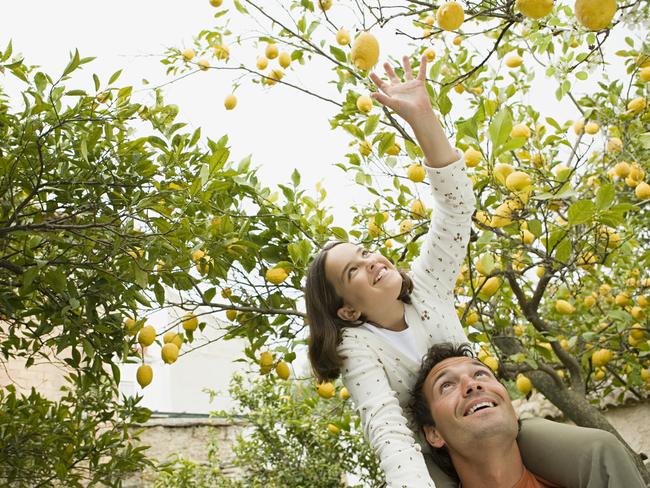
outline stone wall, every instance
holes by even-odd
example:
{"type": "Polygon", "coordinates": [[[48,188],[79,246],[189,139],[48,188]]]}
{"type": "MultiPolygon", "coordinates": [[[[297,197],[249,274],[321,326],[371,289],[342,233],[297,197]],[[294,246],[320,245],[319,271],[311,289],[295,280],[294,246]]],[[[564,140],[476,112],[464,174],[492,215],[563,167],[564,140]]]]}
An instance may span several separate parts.
{"type": "MultiPolygon", "coordinates": [[[[208,452],[211,440],[217,439],[219,446],[219,466],[225,473],[236,476],[231,463],[232,455],[232,448],[237,436],[243,429],[243,424],[234,424],[218,420],[174,419],[152,419],[143,426],[142,443],[153,447],[148,452],[149,456],[160,461],[172,459],[179,456],[197,463],[205,463],[208,459],[208,452]]],[[[607,418],[635,450],[650,456],[650,401],[609,408],[605,413],[607,418]]],[[[523,418],[538,416],[559,420],[562,414],[541,396],[534,395],[530,401],[516,400],[514,404],[519,415],[523,418]]],[[[145,473],[129,480],[125,488],[137,488],[150,486],[156,473],[145,473]]]]}

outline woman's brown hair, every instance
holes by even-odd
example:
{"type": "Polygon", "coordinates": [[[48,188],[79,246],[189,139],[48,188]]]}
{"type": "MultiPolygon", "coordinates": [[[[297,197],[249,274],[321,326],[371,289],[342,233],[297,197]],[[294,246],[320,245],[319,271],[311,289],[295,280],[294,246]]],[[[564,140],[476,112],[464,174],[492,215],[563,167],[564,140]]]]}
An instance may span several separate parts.
{"type": "MultiPolygon", "coordinates": [[[[344,304],[342,297],[338,296],[334,288],[326,279],[325,267],[328,251],[345,241],[335,241],[326,244],[312,262],[308,268],[305,290],[306,308],[310,332],[308,347],[309,359],[315,374],[319,382],[336,379],[340,374],[341,367],[344,357],[339,355],[337,348],[341,340],[343,327],[356,327],[367,321],[363,315],[355,322],[348,322],[338,317],[337,312],[344,304]]],[[[405,303],[411,303],[410,294],[413,288],[413,282],[406,272],[399,270],[402,277],[402,287],[398,299],[405,303]]]]}

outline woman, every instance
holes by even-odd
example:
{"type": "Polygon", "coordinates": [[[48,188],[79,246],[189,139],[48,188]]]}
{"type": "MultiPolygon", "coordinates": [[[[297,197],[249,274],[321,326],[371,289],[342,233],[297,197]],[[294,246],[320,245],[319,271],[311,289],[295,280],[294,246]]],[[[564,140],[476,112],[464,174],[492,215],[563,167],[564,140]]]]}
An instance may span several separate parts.
{"type": "MultiPolygon", "coordinates": [[[[421,435],[412,431],[404,410],[424,354],[434,342],[467,342],[453,305],[453,287],[465,255],[475,201],[462,156],[452,147],[432,110],[425,87],[426,57],[422,57],[419,74],[414,78],[408,59],[404,57],[405,82],[401,82],[389,64],[384,65],[389,82],[384,82],[374,73],[369,75],[380,91],[372,95],[374,99],[393,110],[410,125],[422,149],[434,199],[430,229],[409,275],[400,271],[385,257],[345,241],[327,245],[314,260],[309,269],[306,287],[306,303],[310,326],[309,356],[319,381],[335,379],[340,373],[360,413],[364,434],[377,454],[389,487],[444,488],[457,485],[421,453],[430,448],[421,435]]],[[[619,444],[611,434],[596,430],[567,426],[541,420],[523,422],[519,442],[527,466],[535,473],[568,488],[590,486],[634,486],[625,482],[632,473],[616,473],[616,463],[608,460],[608,449],[619,451],[619,444]]]]}

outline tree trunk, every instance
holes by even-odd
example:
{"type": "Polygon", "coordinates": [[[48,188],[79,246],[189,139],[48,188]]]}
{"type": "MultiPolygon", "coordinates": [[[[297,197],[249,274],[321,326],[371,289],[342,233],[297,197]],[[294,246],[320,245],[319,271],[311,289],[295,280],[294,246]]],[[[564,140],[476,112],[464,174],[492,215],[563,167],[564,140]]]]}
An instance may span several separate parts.
{"type": "MultiPolygon", "coordinates": [[[[624,445],[632,457],[646,484],[650,486],[650,473],[644,464],[640,455],[633,450],[599,409],[590,403],[586,397],[568,388],[563,384],[559,384],[546,372],[539,370],[526,372],[535,387],[570,420],[579,426],[602,429],[615,435],[624,445]]],[[[525,352],[520,343],[513,337],[493,337],[494,342],[502,353],[507,356],[525,352]]]]}

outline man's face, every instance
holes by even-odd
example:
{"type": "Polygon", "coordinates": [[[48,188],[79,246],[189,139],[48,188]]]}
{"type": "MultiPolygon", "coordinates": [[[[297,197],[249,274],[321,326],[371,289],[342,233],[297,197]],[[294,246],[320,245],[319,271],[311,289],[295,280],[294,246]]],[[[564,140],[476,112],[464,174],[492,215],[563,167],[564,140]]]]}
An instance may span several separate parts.
{"type": "Polygon", "coordinates": [[[507,391],[503,385],[496,379],[491,370],[477,359],[465,357],[454,357],[442,361],[433,368],[427,377],[423,386],[425,395],[436,427],[425,426],[426,437],[431,445],[438,448],[447,445],[451,453],[455,451],[461,453],[466,447],[475,448],[476,442],[495,435],[515,439],[518,432],[518,422],[507,391]]]}

